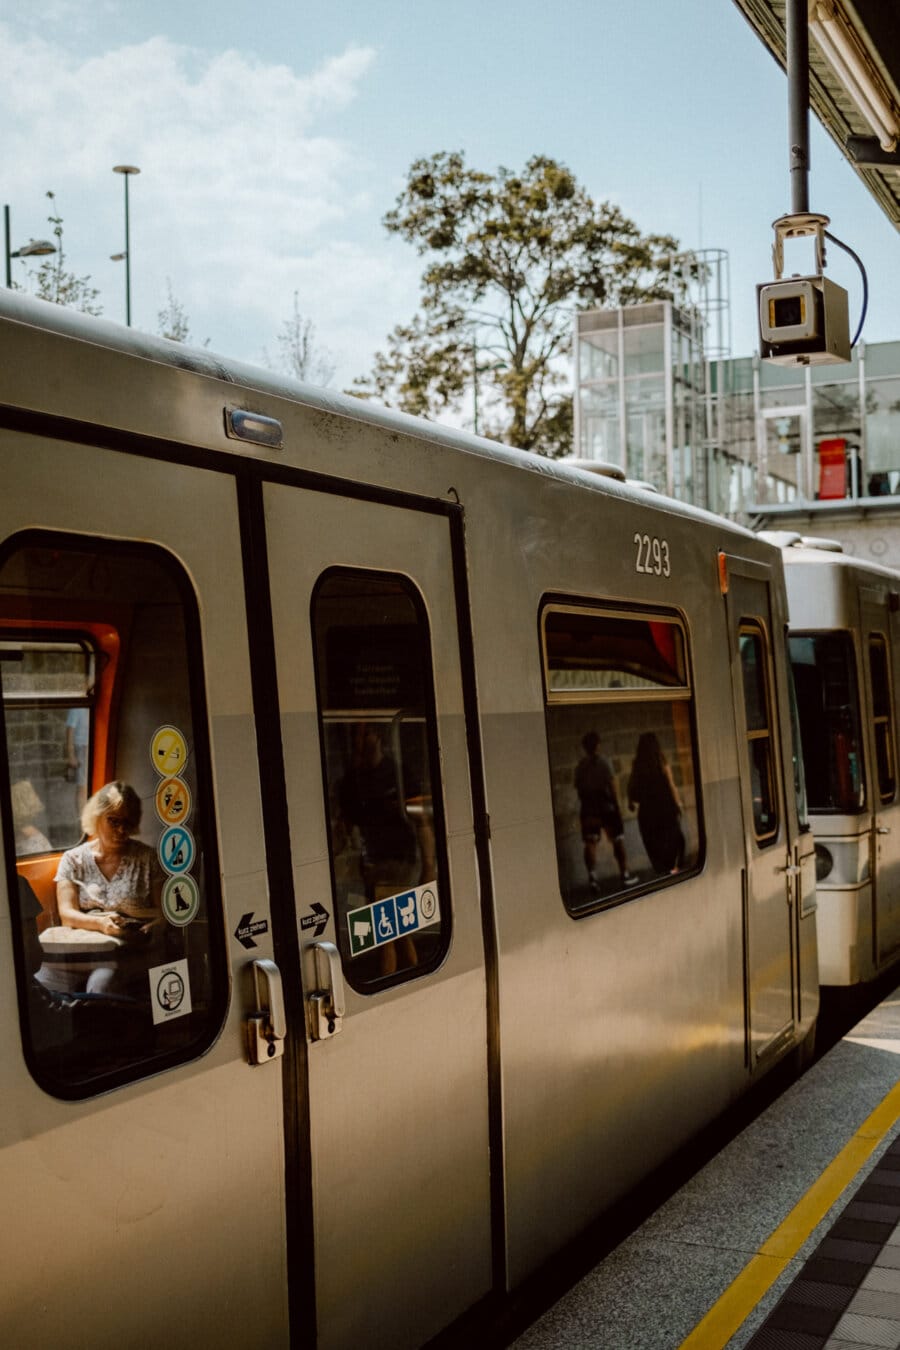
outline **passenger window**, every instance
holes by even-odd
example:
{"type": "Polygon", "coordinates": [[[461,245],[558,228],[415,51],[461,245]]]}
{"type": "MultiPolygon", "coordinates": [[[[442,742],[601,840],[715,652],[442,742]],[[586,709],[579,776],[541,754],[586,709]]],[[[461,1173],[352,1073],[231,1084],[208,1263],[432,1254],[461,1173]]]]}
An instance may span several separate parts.
{"type": "Polygon", "coordinates": [[[860,710],[855,667],[854,645],[849,632],[791,633],[788,642],[797,698],[809,809],[814,813],[858,813],[865,806],[865,785],[860,710]]]}
{"type": "Polygon", "coordinates": [[[700,866],[702,838],[697,785],[693,706],[684,630],[679,620],[663,613],[632,613],[550,604],[541,611],[548,745],[559,879],[564,905],[573,914],[621,901],[636,888],[661,883],[700,866]]]}
{"type": "Polygon", "coordinates": [[[891,801],[895,792],[896,780],[894,762],[894,740],[891,709],[890,686],[887,646],[883,634],[869,634],[868,643],[872,701],[873,725],[880,800],[884,803],[891,801]]]}
{"type": "Polygon", "coordinates": [[[3,832],[16,956],[23,1044],[30,1071],[45,1090],[64,1098],[82,1098],[163,1069],[206,1050],[221,1024],[228,993],[214,832],[197,609],[187,578],[171,557],[159,549],[32,532],[12,539],[0,554],[0,679],[3,711],[0,750],[3,832]]]}
{"type": "Polygon", "coordinates": [[[408,580],[394,575],[340,570],[327,572],[317,586],[311,607],[329,838],[338,938],[346,978],[353,988],[364,994],[432,971],[444,957],[449,942],[450,911],[444,865],[445,852],[428,625],[421,599],[408,580]]]}
{"type": "Polygon", "coordinates": [[[773,842],[777,832],[778,824],[771,709],[766,661],[766,648],[761,630],[756,624],[741,625],[739,637],[739,648],[742,673],[754,832],[758,844],[773,842]]]}
{"type": "Polygon", "coordinates": [[[80,815],[88,795],[95,678],[98,653],[93,637],[86,633],[69,640],[50,632],[32,640],[7,638],[0,641],[13,817],[17,858],[75,845],[81,836],[80,815]]]}

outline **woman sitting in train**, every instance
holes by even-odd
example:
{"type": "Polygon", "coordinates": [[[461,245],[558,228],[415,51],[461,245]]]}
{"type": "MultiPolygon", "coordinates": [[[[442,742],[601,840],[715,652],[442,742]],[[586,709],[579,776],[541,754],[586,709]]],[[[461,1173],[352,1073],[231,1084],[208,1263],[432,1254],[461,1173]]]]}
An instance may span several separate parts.
{"type": "Polygon", "coordinates": [[[84,986],[89,993],[124,992],[143,981],[147,969],[161,958],[162,918],[160,901],[164,874],[154,849],[133,839],[141,820],[141,801],[132,787],[120,781],[106,784],[86,802],[82,815],[82,825],[88,840],[62,854],[56,875],[58,911],[61,925],[74,929],[91,930],[115,941],[112,957],[97,960],[84,986]]]}

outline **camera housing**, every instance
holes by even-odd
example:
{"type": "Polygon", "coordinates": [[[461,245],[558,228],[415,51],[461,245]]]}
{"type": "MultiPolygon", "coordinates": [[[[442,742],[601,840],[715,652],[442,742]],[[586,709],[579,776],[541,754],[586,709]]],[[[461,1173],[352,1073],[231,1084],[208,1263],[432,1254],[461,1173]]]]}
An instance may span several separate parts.
{"type": "Polygon", "coordinates": [[[760,353],[763,358],[785,366],[799,366],[849,362],[851,358],[848,297],[847,291],[821,274],[789,278],[757,286],[760,345],[760,353]]]}

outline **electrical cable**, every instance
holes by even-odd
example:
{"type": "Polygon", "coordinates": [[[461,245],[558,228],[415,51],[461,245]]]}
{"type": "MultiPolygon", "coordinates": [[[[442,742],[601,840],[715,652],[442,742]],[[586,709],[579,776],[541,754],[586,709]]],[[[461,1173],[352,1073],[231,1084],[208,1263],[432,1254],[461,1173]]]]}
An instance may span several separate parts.
{"type": "Polygon", "coordinates": [[[868,298],[868,281],[866,271],[861,259],[854,250],[827,230],[823,230],[824,236],[833,243],[844,250],[856,262],[862,276],[863,294],[862,308],[859,323],[855,334],[850,344],[851,348],[855,347],[861,333],[867,312],[868,298]]]}

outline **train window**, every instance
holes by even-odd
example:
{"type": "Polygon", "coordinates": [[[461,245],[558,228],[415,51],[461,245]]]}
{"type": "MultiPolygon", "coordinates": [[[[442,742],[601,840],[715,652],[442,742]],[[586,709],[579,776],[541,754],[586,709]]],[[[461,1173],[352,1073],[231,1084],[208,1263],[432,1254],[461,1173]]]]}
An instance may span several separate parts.
{"type": "Polygon", "coordinates": [[[684,629],[679,620],[668,614],[597,610],[565,604],[548,604],[541,613],[546,702],[546,721],[559,878],[564,903],[571,914],[621,902],[629,895],[697,868],[701,861],[702,835],[697,785],[693,705],[684,629]]]}
{"type": "Polygon", "coordinates": [[[97,651],[89,634],[73,641],[47,634],[45,640],[31,640],[8,633],[0,642],[0,670],[3,682],[16,855],[20,857],[70,847],[81,837],[80,814],[86,800],[90,765],[91,732],[97,651]]]}
{"type": "Polygon", "coordinates": [[[44,1089],[63,1098],[84,1098],[202,1054],[217,1033],[224,1014],[227,980],[215,846],[197,609],[187,578],[168,553],[152,547],[33,532],[14,537],[0,553],[0,679],[3,717],[0,747],[0,801],[16,959],[23,1046],[31,1072],[44,1089]]]}
{"type": "Polygon", "coordinates": [[[871,633],[868,640],[869,662],[872,697],[872,708],[876,763],[880,798],[883,804],[892,801],[895,792],[896,782],[894,763],[894,740],[891,709],[890,683],[886,640],[882,634],[871,633]]]}
{"type": "Polygon", "coordinates": [[[801,739],[810,813],[859,813],[865,807],[865,783],[860,712],[853,641],[849,632],[790,633],[788,642],[799,711],[801,739]]]}
{"type": "Polygon", "coordinates": [[[762,844],[775,840],[778,824],[774,764],[774,745],[765,644],[762,631],[756,624],[741,624],[739,639],[739,649],[743,683],[754,831],[757,842],[762,844]]]}
{"type": "Polygon", "coordinates": [[[330,850],[339,945],[346,979],[357,992],[368,993],[430,972],[443,960],[449,941],[450,921],[429,636],[425,607],[407,579],[389,574],[334,569],[320,579],[312,600],[312,620],[330,850]]]}

